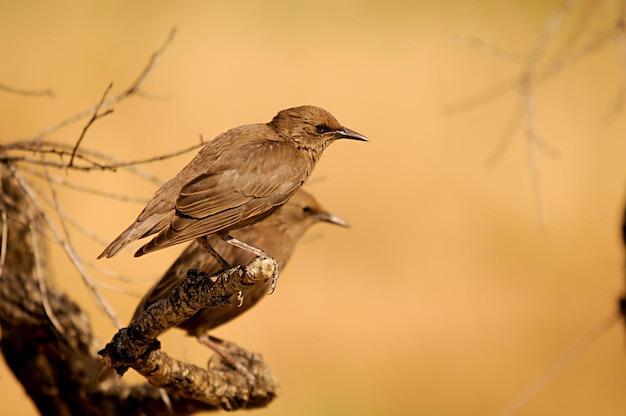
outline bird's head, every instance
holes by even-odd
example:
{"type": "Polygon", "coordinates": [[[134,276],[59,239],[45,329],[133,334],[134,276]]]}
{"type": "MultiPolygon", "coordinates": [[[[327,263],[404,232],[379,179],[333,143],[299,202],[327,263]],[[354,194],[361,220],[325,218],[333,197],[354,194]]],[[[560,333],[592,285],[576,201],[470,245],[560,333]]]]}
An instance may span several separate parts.
{"type": "Polygon", "coordinates": [[[275,130],[278,135],[285,141],[295,142],[298,147],[309,148],[323,148],[334,140],[341,139],[349,139],[363,141],[369,141],[365,136],[341,125],[332,114],[321,108],[308,105],[286,109],[279,112],[268,125],[275,130]]]}
{"type": "Polygon", "coordinates": [[[294,241],[300,238],[305,231],[313,225],[320,222],[324,222],[337,225],[344,227],[349,227],[348,223],[340,217],[330,212],[326,211],[312,195],[301,188],[293,195],[291,199],[276,212],[268,221],[272,221],[272,218],[288,228],[288,232],[292,232],[294,241]]]}

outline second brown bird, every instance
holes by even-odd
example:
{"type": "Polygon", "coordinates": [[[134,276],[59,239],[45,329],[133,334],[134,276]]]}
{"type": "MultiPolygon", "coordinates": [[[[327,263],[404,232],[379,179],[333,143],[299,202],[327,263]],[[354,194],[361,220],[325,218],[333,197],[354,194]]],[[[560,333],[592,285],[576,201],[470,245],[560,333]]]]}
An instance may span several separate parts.
{"type": "MultiPolygon", "coordinates": [[[[275,259],[283,269],[294,251],[296,243],[311,226],[319,222],[326,222],[343,226],[347,226],[346,222],[339,217],[324,210],[312,195],[301,189],[288,202],[263,222],[235,231],[234,236],[263,250],[275,259]]],[[[167,298],[174,288],[184,280],[188,269],[194,268],[209,274],[216,273],[222,269],[221,265],[197,243],[193,242],[178,258],[155,285],[147,293],[136,308],[133,319],[141,315],[144,310],[154,303],[167,298]]],[[[242,305],[234,295],[229,306],[217,306],[203,309],[187,320],[177,326],[191,335],[198,337],[204,336],[210,330],[240,315],[248,310],[267,294],[271,281],[259,282],[243,292],[242,305]]],[[[209,243],[232,265],[246,265],[254,259],[254,254],[234,247],[216,236],[209,236],[209,243]]]]}

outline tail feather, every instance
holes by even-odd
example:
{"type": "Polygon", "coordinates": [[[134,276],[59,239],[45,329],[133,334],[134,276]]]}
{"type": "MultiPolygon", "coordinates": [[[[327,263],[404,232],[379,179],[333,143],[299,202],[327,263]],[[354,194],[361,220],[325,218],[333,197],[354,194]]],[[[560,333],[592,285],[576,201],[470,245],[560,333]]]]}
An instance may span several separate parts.
{"type": "Polygon", "coordinates": [[[125,247],[136,240],[160,232],[163,228],[168,227],[171,220],[171,215],[169,212],[161,213],[155,213],[142,219],[143,211],[139,218],[134,222],[114,240],[110,243],[98,257],[98,259],[105,258],[109,258],[115,255],[125,247]]]}
{"type": "Polygon", "coordinates": [[[132,242],[136,240],[139,236],[134,236],[132,235],[134,224],[128,228],[107,246],[103,251],[97,258],[99,259],[104,258],[109,258],[115,255],[125,247],[132,242]]]}

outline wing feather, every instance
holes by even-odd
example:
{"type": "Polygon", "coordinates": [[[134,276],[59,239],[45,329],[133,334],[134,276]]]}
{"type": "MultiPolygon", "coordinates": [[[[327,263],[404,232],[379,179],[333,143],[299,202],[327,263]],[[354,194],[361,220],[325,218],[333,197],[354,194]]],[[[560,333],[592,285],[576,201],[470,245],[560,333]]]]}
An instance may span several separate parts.
{"type": "Polygon", "coordinates": [[[176,202],[174,212],[169,225],[160,231],[152,240],[137,251],[136,256],[203,236],[236,229],[255,223],[267,217],[276,209],[286,203],[305,181],[308,175],[306,164],[300,151],[290,143],[266,141],[242,147],[230,160],[222,160],[214,164],[211,172],[202,172],[191,178],[181,186],[176,202]]]}

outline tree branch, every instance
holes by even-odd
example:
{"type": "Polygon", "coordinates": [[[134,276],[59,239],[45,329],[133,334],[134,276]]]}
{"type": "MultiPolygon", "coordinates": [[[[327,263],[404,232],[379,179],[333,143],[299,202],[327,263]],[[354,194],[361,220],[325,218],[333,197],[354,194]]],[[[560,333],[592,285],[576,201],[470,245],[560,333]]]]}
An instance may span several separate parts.
{"type": "Polygon", "coordinates": [[[277,264],[273,259],[258,258],[245,267],[240,266],[212,275],[190,269],[186,278],[172,293],[169,298],[153,304],[126,328],[122,328],[105,348],[99,352],[107,366],[114,369],[121,375],[130,367],[146,377],[151,384],[165,389],[170,393],[200,401],[229,410],[245,407],[252,399],[256,403],[267,404],[275,397],[277,386],[269,370],[258,355],[249,353],[230,343],[229,354],[237,359],[256,379],[254,386],[249,386],[246,374],[234,370],[228,364],[212,361],[208,370],[172,359],[160,351],[160,344],[156,337],[166,330],[177,325],[206,307],[229,304],[232,295],[256,283],[271,279],[277,264]]]}
{"type": "Polygon", "coordinates": [[[98,344],[91,331],[88,317],[73,301],[50,285],[49,271],[43,268],[43,279],[38,278],[38,261],[44,265],[48,263],[47,253],[41,235],[45,227],[42,217],[9,165],[0,162],[0,203],[2,272],[0,276],[0,323],[3,335],[0,341],[0,347],[8,364],[42,414],[53,415],[170,414],[155,385],[170,392],[173,411],[178,415],[187,415],[203,410],[250,408],[266,406],[276,396],[278,387],[268,368],[259,355],[231,346],[228,352],[255,376],[255,382],[250,386],[247,377],[217,356],[212,357],[206,369],[171,359],[159,349],[158,335],[202,307],[225,302],[229,294],[271,277],[275,266],[272,260],[258,258],[248,266],[235,268],[213,276],[192,272],[169,299],[152,306],[128,328],[120,330],[103,352],[104,361],[95,354],[98,344]],[[103,361],[118,369],[132,367],[145,376],[151,384],[129,387],[107,370],[103,361]],[[55,317],[62,332],[51,322],[50,316],[55,317]],[[50,310],[46,311],[44,297],[50,310]]]}

